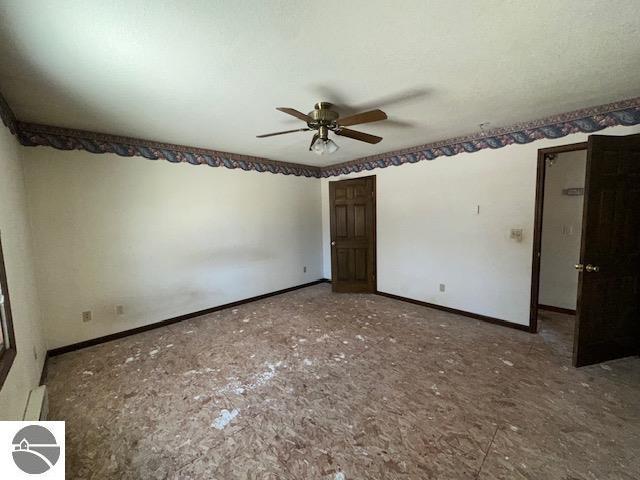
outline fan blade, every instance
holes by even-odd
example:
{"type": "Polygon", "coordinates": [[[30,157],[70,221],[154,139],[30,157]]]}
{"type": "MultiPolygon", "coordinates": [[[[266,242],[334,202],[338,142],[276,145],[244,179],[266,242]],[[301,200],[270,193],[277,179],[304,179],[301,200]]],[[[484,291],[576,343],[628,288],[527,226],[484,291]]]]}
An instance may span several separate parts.
{"type": "Polygon", "coordinates": [[[300,129],[290,130],[272,133],[260,135],[255,136],[258,138],[263,138],[268,137],[285,134],[303,131],[307,131],[311,129],[308,128],[302,128],[300,129]]]}
{"type": "Polygon", "coordinates": [[[354,139],[372,144],[376,144],[380,142],[383,138],[377,136],[349,129],[343,128],[334,130],[334,134],[347,137],[354,139]]]}
{"type": "Polygon", "coordinates": [[[387,115],[382,111],[378,109],[352,115],[338,120],[338,125],[343,126],[347,126],[359,124],[379,121],[387,119],[387,115]]]}
{"type": "Polygon", "coordinates": [[[278,107],[276,109],[284,113],[286,113],[295,117],[308,123],[312,123],[313,119],[307,115],[294,109],[285,107],[278,107]]]}
{"type": "Polygon", "coordinates": [[[315,143],[318,139],[319,138],[319,134],[317,133],[315,133],[313,137],[309,147],[309,151],[312,151],[312,148],[315,143]]]}
{"type": "Polygon", "coordinates": [[[326,84],[315,84],[310,87],[316,98],[321,98],[332,103],[337,111],[343,112],[345,117],[360,112],[378,108],[382,109],[386,107],[397,105],[404,105],[411,101],[421,101],[424,97],[428,96],[432,93],[430,90],[420,87],[411,88],[386,95],[381,97],[373,98],[363,103],[354,104],[349,101],[350,99],[339,89],[326,84]]]}

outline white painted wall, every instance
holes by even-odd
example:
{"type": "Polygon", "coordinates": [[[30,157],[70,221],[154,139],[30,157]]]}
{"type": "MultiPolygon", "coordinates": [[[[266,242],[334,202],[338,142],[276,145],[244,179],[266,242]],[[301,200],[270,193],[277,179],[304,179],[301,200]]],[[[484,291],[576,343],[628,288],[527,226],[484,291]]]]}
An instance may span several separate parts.
{"type": "MultiPolygon", "coordinates": [[[[156,322],[180,315],[315,280],[323,276],[330,279],[328,180],[308,179],[131,158],[43,148],[23,148],[23,155],[35,249],[34,256],[48,349],[156,322]],[[93,310],[93,321],[82,324],[81,311],[93,310]],[[125,306],[125,315],[118,316],[114,311],[117,303],[125,306]]],[[[524,324],[528,323],[536,158],[538,148],[584,141],[587,135],[578,134],[553,141],[549,140],[362,173],[377,175],[378,207],[378,290],[524,324]],[[510,227],[524,228],[524,241],[520,244],[508,238],[510,227]],[[446,293],[438,292],[438,283],[446,283],[446,293]]],[[[615,127],[601,133],[622,135],[640,132],[640,127],[615,127]]]]}
{"type": "Polygon", "coordinates": [[[578,273],[573,266],[579,262],[583,205],[584,197],[563,195],[562,190],[568,188],[584,188],[586,168],[586,150],[558,154],[553,165],[546,168],[542,238],[539,304],[571,309],[576,309],[578,278],[578,273]]]}
{"type": "MultiPolygon", "coordinates": [[[[377,170],[322,181],[323,235],[323,269],[325,278],[331,277],[328,184],[330,180],[368,175],[377,175],[377,247],[378,289],[384,292],[498,318],[520,324],[529,324],[529,313],[537,149],[585,141],[587,134],[574,134],[557,140],[543,140],[524,145],[515,145],[495,150],[488,150],[377,170]],[[520,244],[509,239],[510,228],[524,228],[524,239],[520,244]],[[440,283],[446,284],[446,293],[440,293],[438,289],[440,283]],[[474,213],[480,204],[480,215],[474,213]]],[[[598,133],[608,135],[625,135],[640,132],[640,126],[611,128],[598,133]]]]}
{"type": "Polygon", "coordinates": [[[27,212],[23,169],[20,159],[21,148],[16,140],[0,122],[0,230],[2,238],[17,349],[17,355],[9,374],[0,392],[0,420],[21,420],[30,390],[38,385],[46,350],[41,332],[41,319],[32,260],[31,235],[27,212]]]}
{"type": "Polygon", "coordinates": [[[49,348],[62,346],[312,281],[322,277],[321,238],[321,213],[319,180],[191,165],[74,151],[70,152],[38,147],[25,149],[25,162],[36,249],[36,265],[49,348]],[[81,322],[81,311],[93,310],[93,321],[86,323],[81,322]],[[115,315],[115,304],[124,304],[125,315],[115,315]]]}

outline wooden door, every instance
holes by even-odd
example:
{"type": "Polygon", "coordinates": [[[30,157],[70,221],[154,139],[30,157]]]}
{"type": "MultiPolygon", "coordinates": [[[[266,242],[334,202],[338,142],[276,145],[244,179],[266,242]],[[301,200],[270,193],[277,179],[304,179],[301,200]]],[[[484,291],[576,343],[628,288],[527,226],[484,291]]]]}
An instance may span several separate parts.
{"type": "Polygon", "coordinates": [[[577,317],[574,341],[574,363],[577,367],[640,353],[640,134],[622,137],[593,135],[589,137],[588,148],[581,253],[581,264],[576,266],[581,270],[579,277],[577,317]]]}
{"type": "Polygon", "coordinates": [[[334,292],[376,292],[376,263],[375,224],[375,176],[340,181],[330,182],[330,219],[331,241],[332,277],[332,287],[334,292]]]}

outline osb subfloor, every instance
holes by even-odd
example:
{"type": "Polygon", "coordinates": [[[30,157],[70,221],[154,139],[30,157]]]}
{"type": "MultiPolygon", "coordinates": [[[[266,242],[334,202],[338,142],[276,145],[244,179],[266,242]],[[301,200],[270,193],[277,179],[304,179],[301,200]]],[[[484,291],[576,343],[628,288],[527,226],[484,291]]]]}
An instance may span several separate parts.
{"type": "Polygon", "coordinates": [[[542,335],[530,334],[378,296],[331,294],[329,285],[319,285],[51,359],[49,372],[50,418],[67,421],[67,467],[69,479],[459,479],[640,479],[640,359],[632,358],[576,370],[570,366],[570,347],[562,343],[571,336],[570,318],[544,313],[542,335]]]}

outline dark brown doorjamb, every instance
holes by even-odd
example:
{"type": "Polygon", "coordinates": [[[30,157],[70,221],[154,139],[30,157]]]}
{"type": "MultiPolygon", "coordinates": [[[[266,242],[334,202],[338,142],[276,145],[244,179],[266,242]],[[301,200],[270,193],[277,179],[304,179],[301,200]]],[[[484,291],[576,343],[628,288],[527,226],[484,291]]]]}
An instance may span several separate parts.
{"type": "Polygon", "coordinates": [[[544,201],[544,193],[546,170],[546,161],[547,155],[583,150],[587,150],[587,142],[580,142],[566,145],[541,149],[538,150],[536,187],[535,209],[533,243],[532,270],[530,312],[530,322],[529,326],[530,332],[535,333],[538,331],[539,288],[540,276],[540,263],[544,201]]]}

